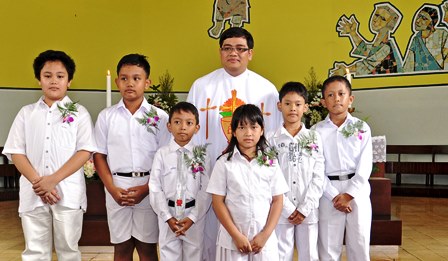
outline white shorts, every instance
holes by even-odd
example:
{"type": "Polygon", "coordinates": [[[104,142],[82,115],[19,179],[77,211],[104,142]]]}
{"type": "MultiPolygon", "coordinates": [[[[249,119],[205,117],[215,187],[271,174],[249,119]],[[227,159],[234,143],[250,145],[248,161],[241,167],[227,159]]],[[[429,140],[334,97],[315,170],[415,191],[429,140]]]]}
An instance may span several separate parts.
{"type": "MultiPolygon", "coordinates": [[[[140,203],[134,206],[120,206],[106,190],[106,203],[108,223],[111,239],[111,243],[116,244],[124,242],[133,237],[142,242],[147,243],[157,243],[159,234],[157,215],[150,206],[149,196],[145,197],[140,203]]],[[[136,186],[147,184],[150,176],[140,177],[129,177],[113,176],[114,184],[119,187],[125,189],[136,186]]]]}

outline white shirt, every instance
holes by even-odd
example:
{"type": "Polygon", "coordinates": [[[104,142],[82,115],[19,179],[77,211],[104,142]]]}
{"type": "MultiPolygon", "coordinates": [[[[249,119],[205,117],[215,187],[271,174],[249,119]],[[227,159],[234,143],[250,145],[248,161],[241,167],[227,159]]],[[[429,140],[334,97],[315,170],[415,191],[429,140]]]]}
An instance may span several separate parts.
{"type": "Polygon", "coordinates": [[[344,123],[339,128],[334,124],[328,116],[322,121],[313,126],[321,136],[322,140],[325,160],[325,172],[326,176],[337,176],[355,173],[355,176],[349,180],[349,185],[345,191],[339,191],[326,177],[324,181],[324,195],[327,199],[331,200],[340,193],[347,193],[354,197],[370,195],[370,186],[368,180],[371,174],[372,166],[372,152],[371,131],[369,126],[365,122],[362,128],[365,132],[361,134],[361,139],[356,135],[352,135],[347,138],[341,132],[347,124],[355,124],[359,119],[348,114],[344,123]]]}
{"type": "MultiPolygon", "coordinates": [[[[180,155],[178,151],[181,147],[172,139],[168,145],[159,149],[155,155],[149,182],[151,192],[150,199],[153,209],[162,220],[166,221],[174,216],[174,208],[168,206],[168,200],[176,201],[177,167],[177,162],[180,155]]],[[[210,160],[207,156],[204,163],[205,171],[202,173],[193,173],[189,167],[185,166],[184,170],[187,171],[187,183],[185,195],[187,202],[195,199],[195,206],[190,208],[188,216],[195,223],[204,216],[210,206],[211,200],[211,196],[205,191],[209,180],[209,176],[211,172],[210,165],[210,160]]],[[[191,142],[183,147],[185,153],[192,159],[193,153],[194,144],[191,142]]]]}
{"type": "Polygon", "coordinates": [[[107,155],[107,159],[108,165],[112,173],[119,172],[143,172],[150,171],[154,156],[158,148],[168,143],[170,139],[170,134],[167,129],[166,125],[168,120],[168,116],[166,112],[151,105],[144,99],[139,109],[132,115],[126,107],[122,98],[118,103],[101,111],[98,117],[95,127],[95,137],[98,148],[97,152],[103,154],[107,155]],[[151,108],[155,108],[159,117],[158,129],[153,128],[155,135],[147,130],[145,126],[141,125],[138,121],[139,118],[143,118],[145,112],[149,112],[151,108]]]}
{"type": "MultiPolygon", "coordinates": [[[[3,152],[11,161],[11,154],[21,154],[26,156],[33,167],[40,176],[46,176],[51,175],[63,166],[76,152],[81,150],[92,151],[96,150],[93,134],[93,124],[89,113],[84,107],[78,104],[77,109],[78,111],[74,117],[74,121],[69,124],[67,122],[63,123],[62,115],[57,106],[58,104],[63,108],[65,103],[71,102],[70,97],[66,96],[60,101],[56,102],[50,107],[43,102],[43,96],[35,103],[24,106],[19,112],[14,121],[10,130],[3,152]]],[[[85,183],[83,169],[80,169],[60,182],[56,187],[61,199],[58,204],[65,207],[76,209],[81,208],[85,210],[87,204],[85,190],[85,183]]],[[[24,176],[20,176],[20,196],[19,213],[31,211],[40,206],[44,205],[43,201],[33,192],[32,185],[24,176]]]]}
{"type": "Polygon", "coordinates": [[[231,136],[230,122],[231,118],[231,114],[236,108],[242,104],[253,104],[258,106],[264,114],[265,132],[274,131],[280,126],[282,119],[281,113],[277,110],[278,92],[272,83],[254,72],[247,70],[239,76],[233,77],[222,68],[214,71],[196,80],[193,84],[188,94],[187,101],[195,105],[199,111],[199,121],[202,127],[194,137],[196,144],[212,143],[209,147],[210,155],[213,164],[226,148],[231,136]],[[233,94],[234,102],[231,102],[233,94]],[[227,100],[230,104],[224,104],[227,100]],[[229,108],[231,112],[226,112],[229,108]],[[232,104],[236,106],[227,106],[232,104]]]}
{"type": "MultiPolygon", "coordinates": [[[[266,224],[270,209],[273,196],[284,194],[288,191],[288,186],[283,176],[280,168],[277,163],[269,167],[259,165],[256,158],[249,162],[240,153],[238,149],[235,149],[232,157],[229,162],[226,154],[219,158],[215,165],[207,188],[207,192],[212,194],[225,196],[225,204],[232,218],[233,222],[240,232],[246,236],[250,240],[262,230],[266,224]]],[[[217,241],[220,246],[228,249],[237,250],[230,235],[221,224],[217,241]]],[[[274,231],[264,247],[272,246],[272,244],[277,244],[275,233],[274,231]]]]}
{"type": "Polygon", "coordinates": [[[319,201],[323,193],[324,173],[324,160],[322,144],[320,136],[317,132],[308,130],[303,123],[301,130],[293,137],[284,127],[280,127],[270,138],[270,144],[276,148],[278,153],[279,164],[291,191],[285,194],[282,217],[278,223],[289,224],[287,219],[296,209],[306,217],[304,223],[310,222],[315,223],[318,221],[318,213],[317,209],[319,205],[319,201]],[[308,150],[301,147],[298,141],[301,137],[309,137],[310,133],[314,133],[316,140],[317,150],[308,150]]]}

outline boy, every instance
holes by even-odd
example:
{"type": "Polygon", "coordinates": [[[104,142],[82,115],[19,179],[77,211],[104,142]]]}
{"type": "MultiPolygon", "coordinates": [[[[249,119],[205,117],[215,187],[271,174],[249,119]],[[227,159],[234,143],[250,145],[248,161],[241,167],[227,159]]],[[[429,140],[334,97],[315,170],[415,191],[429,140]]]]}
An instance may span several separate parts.
{"type": "Polygon", "coordinates": [[[317,240],[318,236],[318,212],[319,200],[322,195],[324,172],[324,161],[320,136],[317,132],[307,129],[302,122],[303,114],[308,110],[306,88],[300,82],[289,82],[284,84],[279,93],[279,101],[277,105],[283,116],[283,126],[279,127],[270,139],[271,145],[275,146],[278,152],[279,163],[290,190],[284,198],[283,211],[276,229],[276,233],[279,240],[279,248],[280,260],[293,260],[294,250],[294,240],[301,261],[308,260],[318,260],[317,240]]]}
{"type": "Polygon", "coordinates": [[[86,198],[84,177],[82,167],[95,149],[93,134],[93,125],[89,113],[83,106],[71,101],[67,95],[67,90],[72,81],[75,70],[75,63],[67,54],[61,51],[47,50],[34,59],[34,74],[42,89],[43,95],[36,103],[24,106],[15,118],[6,142],[3,152],[16,166],[22,175],[20,179],[20,191],[19,214],[21,218],[26,247],[22,254],[22,260],[52,260],[52,244],[54,243],[58,260],[81,260],[81,254],[78,248],[78,242],[81,236],[82,229],[83,213],[86,209],[86,198]]]}
{"type": "Polygon", "coordinates": [[[180,102],[171,109],[167,126],[174,138],[169,144],[158,150],[154,158],[150,180],[150,186],[151,190],[150,197],[151,204],[159,219],[159,247],[161,260],[202,260],[203,239],[205,220],[205,214],[211,204],[211,198],[205,191],[209,180],[210,166],[209,159],[206,155],[206,148],[208,144],[196,147],[191,140],[200,128],[197,108],[189,102],[180,102]]]}
{"type": "Polygon", "coordinates": [[[141,260],[158,260],[156,246],[158,235],[157,217],[150,205],[148,181],[154,155],[158,148],[167,143],[169,139],[169,134],[165,127],[168,117],[164,111],[149,104],[144,96],[144,92],[149,86],[151,82],[149,78],[150,66],[145,56],[138,54],[130,54],[124,56],[117,65],[117,76],[115,82],[123,98],[115,105],[105,109],[99,114],[95,128],[95,136],[98,147],[98,151],[94,155],[94,160],[97,171],[106,188],[106,204],[111,241],[114,245],[114,260],[132,260],[133,253],[135,247],[141,260]]]}
{"type": "Polygon", "coordinates": [[[368,181],[372,166],[372,148],[370,127],[364,122],[354,117],[347,112],[354,99],[351,93],[351,84],[347,79],[341,76],[333,76],[324,81],[322,91],[322,103],[329,111],[327,118],[314,126],[322,138],[325,161],[325,175],[323,196],[320,201],[319,214],[319,237],[318,244],[320,261],[341,259],[343,239],[345,230],[345,242],[347,250],[347,257],[349,261],[358,261],[369,260],[369,247],[372,212],[370,198],[370,186],[368,181]]]}

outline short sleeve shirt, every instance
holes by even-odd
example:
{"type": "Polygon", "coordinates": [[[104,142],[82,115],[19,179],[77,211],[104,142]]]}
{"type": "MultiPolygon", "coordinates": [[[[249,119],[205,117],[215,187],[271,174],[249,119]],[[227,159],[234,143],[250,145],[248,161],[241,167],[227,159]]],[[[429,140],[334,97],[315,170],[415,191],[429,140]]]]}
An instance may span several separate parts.
{"type": "MultiPolygon", "coordinates": [[[[65,107],[66,103],[72,102],[67,95],[60,101],[56,102],[50,107],[40,98],[38,102],[24,106],[19,112],[14,121],[9,133],[3,152],[10,160],[12,154],[22,154],[26,156],[34,168],[40,176],[44,176],[51,175],[63,166],[76,152],[81,150],[92,151],[96,150],[93,134],[93,124],[89,113],[84,107],[78,104],[76,105],[78,112],[73,116],[74,120],[70,123],[64,122],[58,106],[65,107]]],[[[69,208],[80,209],[78,208],[86,209],[86,205],[85,182],[82,168],[60,182],[56,187],[61,199],[58,204],[69,208]]],[[[44,205],[41,200],[34,192],[31,184],[24,176],[20,176],[20,196],[19,213],[31,211],[37,207],[44,205]]]]}

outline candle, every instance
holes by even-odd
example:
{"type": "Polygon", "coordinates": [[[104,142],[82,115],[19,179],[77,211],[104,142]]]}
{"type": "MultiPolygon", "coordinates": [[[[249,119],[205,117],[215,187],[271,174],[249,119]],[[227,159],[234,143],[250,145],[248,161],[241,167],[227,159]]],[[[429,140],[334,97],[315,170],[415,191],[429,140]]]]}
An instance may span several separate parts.
{"type": "Polygon", "coordinates": [[[111,105],[111,79],[110,70],[107,71],[106,82],[106,107],[110,107],[111,105]]]}
{"type": "Polygon", "coordinates": [[[351,74],[349,69],[348,68],[344,69],[346,70],[346,78],[351,84],[351,74]]]}

